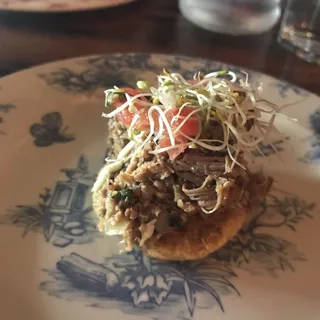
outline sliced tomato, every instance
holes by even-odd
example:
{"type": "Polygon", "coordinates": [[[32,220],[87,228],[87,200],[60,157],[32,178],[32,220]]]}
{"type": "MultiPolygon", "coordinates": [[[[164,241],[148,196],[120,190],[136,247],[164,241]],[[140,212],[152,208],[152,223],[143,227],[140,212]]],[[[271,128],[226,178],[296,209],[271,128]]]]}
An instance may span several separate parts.
{"type": "MultiPolygon", "coordinates": [[[[180,133],[193,137],[196,136],[200,128],[200,122],[197,115],[193,114],[181,127],[178,132],[174,133],[175,144],[178,146],[167,151],[170,159],[173,160],[177,157],[187,149],[187,145],[179,146],[179,144],[186,144],[189,140],[180,133]]],[[[177,108],[171,110],[166,113],[166,117],[169,123],[171,124],[173,133],[181,124],[184,120],[194,109],[193,107],[184,107],[179,113],[179,109],[177,108]],[[174,117],[179,114],[179,116],[176,120],[174,117]]],[[[164,136],[160,141],[160,147],[163,148],[171,146],[171,143],[167,133],[167,131],[164,136]]]]}
{"type": "MultiPolygon", "coordinates": [[[[169,150],[167,152],[170,159],[173,160],[179,156],[180,154],[184,152],[187,147],[187,145],[183,146],[176,146],[176,147],[169,150]]],[[[165,148],[171,146],[171,142],[169,137],[163,137],[160,141],[160,146],[161,148],[165,148]]],[[[188,141],[188,139],[182,136],[176,136],[175,138],[175,142],[177,145],[181,144],[189,142],[188,141]]]]}
{"type": "MultiPolygon", "coordinates": [[[[184,118],[188,116],[195,109],[192,107],[187,107],[189,106],[185,107],[180,111],[180,109],[176,108],[169,111],[166,116],[170,123],[171,123],[172,119],[179,114],[179,118],[173,120],[172,124],[173,131],[181,125],[184,120],[184,118]]],[[[197,115],[193,114],[182,126],[179,130],[181,132],[186,135],[193,137],[196,136],[200,128],[200,123],[197,115]]],[[[179,134],[178,132],[177,135],[179,134]]]]}
{"type": "MultiPolygon", "coordinates": [[[[192,137],[196,136],[200,128],[200,122],[197,114],[193,114],[179,129],[178,132],[174,133],[176,129],[180,126],[185,119],[194,109],[192,106],[187,106],[182,109],[176,108],[169,110],[166,114],[166,118],[171,126],[172,131],[174,135],[175,142],[177,145],[187,143],[188,139],[184,137],[181,133],[192,137]],[[179,114],[178,118],[174,117],[179,114]]],[[[127,127],[130,126],[135,116],[138,115],[139,117],[134,126],[138,130],[148,132],[150,129],[150,122],[148,118],[148,110],[140,105],[138,100],[147,101],[146,97],[140,97],[134,104],[139,113],[131,113],[127,107],[117,115],[119,120],[127,127]]],[[[178,146],[167,151],[170,159],[173,160],[179,155],[184,152],[187,146],[178,146]]],[[[163,148],[171,146],[171,143],[166,128],[164,128],[163,136],[160,140],[160,147],[163,148]]],[[[142,92],[138,90],[130,88],[123,88],[129,95],[134,96],[142,92]]],[[[126,98],[120,99],[118,98],[113,100],[113,104],[117,107],[119,107],[126,102],[126,98]]],[[[158,118],[154,118],[155,122],[155,131],[159,131],[159,125],[158,118]]]]}
{"type": "MultiPolygon", "coordinates": [[[[148,101],[145,97],[141,97],[137,99],[137,100],[134,104],[135,107],[138,111],[139,118],[135,126],[137,130],[144,130],[145,128],[149,128],[149,122],[147,118],[147,112],[145,108],[144,108],[140,105],[139,104],[138,100],[144,101],[148,101]]],[[[130,108],[126,108],[118,114],[118,119],[128,128],[131,124],[135,115],[135,113],[130,112],[129,109],[130,108]]],[[[134,96],[141,93],[139,90],[130,88],[120,88],[126,91],[129,95],[133,97],[134,96]]],[[[126,98],[118,99],[120,98],[115,98],[112,102],[114,106],[119,107],[120,107],[126,102],[126,98]]]]}
{"type": "Polygon", "coordinates": [[[129,127],[133,120],[134,114],[128,111],[128,108],[127,108],[117,114],[118,119],[127,127],[129,127]]]}
{"type": "Polygon", "coordinates": [[[140,111],[139,110],[138,116],[139,114],[139,117],[137,121],[134,126],[138,131],[143,131],[148,132],[150,129],[150,123],[148,119],[148,116],[147,111],[148,110],[144,109],[140,111]]]}

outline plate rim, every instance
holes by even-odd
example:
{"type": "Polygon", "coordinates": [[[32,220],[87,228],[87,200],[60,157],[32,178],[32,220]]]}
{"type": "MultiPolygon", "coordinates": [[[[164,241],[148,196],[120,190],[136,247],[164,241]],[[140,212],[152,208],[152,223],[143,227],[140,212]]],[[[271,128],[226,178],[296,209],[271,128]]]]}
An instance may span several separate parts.
{"type": "MultiPolygon", "coordinates": [[[[122,55],[126,56],[127,55],[132,53],[134,58],[137,54],[143,59],[144,57],[148,58],[150,57],[155,59],[155,62],[164,57],[168,57],[172,58],[177,57],[187,57],[186,64],[195,61],[208,61],[213,63],[220,63],[225,64],[224,62],[216,61],[217,60],[203,59],[189,56],[166,54],[162,54],[142,52],[138,53],[138,52],[123,53],[119,52],[119,53],[102,54],[81,56],[77,57],[69,58],[62,59],[45,63],[40,65],[30,67],[14,73],[2,78],[10,78],[11,81],[15,79],[9,77],[14,77],[17,73],[18,77],[22,75],[18,74],[21,72],[26,72],[30,70],[31,73],[30,76],[32,78],[36,77],[39,70],[46,68],[50,69],[51,67],[55,68],[55,67],[59,68],[63,63],[72,65],[69,68],[76,68],[78,64],[76,63],[79,62],[86,61],[91,58],[99,57],[103,58],[114,57],[116,62],[121,60],[122,55]],[[115,57],[115,54],[122,54],[119,56],[115,57]]],[[[41,275],[37,281],[39,285],[46,280],[45,276],[41,273],[44,268],[49,270],[54,267],[53,263],[47,257],[42,260],[37,260],[36,267],[34,270],[34,274],[41,275]]],[[[71,251],[63,252],[67,256],[69,253],[74,252],[81,255],[85,258],[91,259],[93,262],[97,261],[101,261],[106,256],[99,253],[98,254],[101,258],[99,260],[88,254],[88,250],[90,250],[89,245],[88,248],[84,248],[83,252],[80,248],[72,247],[71,251]]],[[[44,305],[48,303],[55,305],[55,304],[59,307],[63,306],[63,305],[67,299],[52,296],[50,293],[44,291],[38,290],[42,293],[45,294],[45,298],[42,299],[47,302],[44,305]],[[61,299],[61,304],[59,303],[61,299]]],[[[86,304],[82,300],[79,310],[84,310],[85,306],[87,309],[86,314],[93,316],[96,316],[99,320],[101,316],[96,313],[94,308],[87,308],[86,304]]],[[[252,73],[260,75],[265,78],[267,82],[272,81],[282,81],[271,76],[252,70],[252,73]]],[[[133,318],[133,315],[124,313],[123,308],[118,304],[115,310],[122,312],[120,318],[129,319],[133,318]]],[[[245,282],[246,277],[242,275],[239,283],[239,288],[240,292],[245,292],[246,288],[247,288],[245,282]]],[[[225,296],[221,294],[221,298],[222,298],[225,305],[234,299],[237,295],[231,294],[225,296]]],[[[206,309],[203,316],[206,317],[213,313],[219,310],[215,304],[214,306],[206,309]]],[[[68,310],[75,310],[75,314],[77,314],[77,303],[81,303],[76,300],[70,299],[73,303],[68,306],[68,310]]],[[[161,314],[161,304],[159,308],[155,308],[155,313],[156,311],[158,319],[166,319],[168,315],[164,314],[161,314]]],[[[246,298],[243,298],[237,302],[239,305],[246,306],[250,300],[246,298]]],[[[108,308],[101,308],[102,312],[107,315],[110,314],[111,316],[113,315],[112,311],[108,308]]],[[[62,257],[62,251],[58,252],[57,249],[57,254],[53,260],[53,262],[59,261],[58,258],[62,257]]],[[[12,85],[11,82],[3,91],[8,91],[11,96],[12,85]]],[[[300,233],[296,234],[293,234],[294,239],[293,243],[298,243],[296,239],[298,239],[300,233]]],[[[149,317],[147,311],[139,316],[143,319],[149,317]]],[[[50,314],[58,319],[61,318],[55,314],[55,312],[51,311],[50,314]]],[[[238,287],[237,279],[233,279],[235,286],[238,287]]],[[[43,239],[41,241],[41,247],[44,247],[45,243],[43,239]]],[[[54,180],[53,185],[58,181],[58,177],[54,180]]],[[[51,253],[53,249],[49,247],[48,252],[51,253]]],[[[94,246],[93,248],[93,252],[98,252],[94,246]]],[[[21,81],[21,77],[16,79],[17,82],[21,81]]],[[[244,318],[247,314],[244,310],[243,314],[244,318]]],[[[251,72],[251,70],[244,68],[245,71],[251,72]]],[[[31,247],[25,241],[27,248],[31,247]]],[[[260,284],[261,283],[256,277],[256,281],[260,284]]],[[[61,316],[64,317],[64,312],[61,312],[61,316]]],[[[198,319],[198,316],[194,316],[193,319],[198,319]]],[[[52,95],[52,99],[54,99],[55,92],[52,95]]],[[[288,238],[283,236],[284,240],[288,240],[288,238]]],[[[2,77],[0,78],[0,86],[1,84],[2,77]]],[[[30,91],[31,95],[35,91],[30,91]]],[[[238,269],[233,269],[236,273],[238,269]]],[[[301,273],[299,273],[299,277],[302,277],[301,273]]],[[[232,312],[233,308],[228,309],[232,312]]],[[[307,262],[307,268],[310,262],[307,262]]],[[[78,68],[82,68],[81,64],[78,68]]],[[[309,225],[313,222],[309,221],[309,225]]],[[[270,277],[266,279],[274,279],[270,277]]],[[[173,316],[177,316],[174,312],[173,316]]],[[[36,235],[38,240],[39,235],[36,235]]],[[[199,301],[203,300],[200,297],[199,301]]],[[[35,88],[39,86],[36,84],[35,88]]],[[[162,68],[158,65],[159,69],[162,68]]],[[[306,252],[303,249],[302,252],[306,252]]],[[[280,281],[280,287],[282,285],[280,281]]],[[[233,67],[234,65],[229,64],[233,67]]],[[[38,316],[37,312],[35,315],[38,316]]],[[[13,279],[13,284],[15,281],[13,279]]],[[[287,287],[285,285],[282,287],[287,287]]],[[[38,249],[35,250],[38,252],[38,249]]],[[[221,316],[223,315],[221,312],[221,316]]],[[[184,61],[181,62],[184,63],[184,61]]],[[[301,246],[301,244],[298,245],[301,246]]]]}
{"type": "MultiPolygon", "coordinates": [[[[120,2],[107,5],[106,2],[104,5],[102,0],[94,0],[96,1],[92,1],[97,5],[92,4],[92,5],[86,7],[62,8],[49,9],[44,7],[37,7],[39,8],[33,7],[22,6],[12,7],[4,7],[4,6],[0,4],[0,12],[29,13],[43,13],[47,14],[62,13],[83,12],[88,11],[93,11],[106,9],[111,8],[115,8],[120,6],[127,5],[136,1],[138,0],[120,0],[120,2]],[[101,4],[97,4],[98,2],[101,4]]],[[[89,0],[88,5],[90,2],[89,0]]]]}
{"type": "Polygon", "coordinates": [[[117,51],[116,52],[106,53],[88,54],[70,57],[68,57],[61,59],[56,59],[52,60],[42,63],[30,66],[0,77],[0,84],[8,78],[12,77],[21,73],[44,67],[48,67],[55,64],[60,63],[71,62],[77,60],[85,60],[91,58],[110,56],[123,55],[150,55],[164,57],[169,57],[186,58],[190,60],[207,61],[214,62],[219,64],[223,64],[227,65],[248,71],[248,72],[270,78],[273,81],[278,81],[291,85],[300,89],[304,91],[309,95],[313,96],[320,100],[320,95],[317,94],[299,86],[289,81],[281,79],[269,74],[243,66],[222,61],[213,59],[183,54],[174,54],[157,52],[143,51],[129,51],[125,52],[117,51]]]}

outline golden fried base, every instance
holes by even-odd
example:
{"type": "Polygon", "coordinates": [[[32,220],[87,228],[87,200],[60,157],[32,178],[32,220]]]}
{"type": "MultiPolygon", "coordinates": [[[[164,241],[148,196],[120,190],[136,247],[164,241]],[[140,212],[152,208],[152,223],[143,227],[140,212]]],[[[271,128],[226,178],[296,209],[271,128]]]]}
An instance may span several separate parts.
{"type": "MultiPolygon", "coordinates": [[[[226,210],[221,209],[212,214],[208,215],[207,220],[197,216],[190,217],[188,222],[185,226],[185,231],[174,231],[164,235],[159,239],[152,238],[146,242],[142,249],[148,256],[159,259],[166,260],[198,260],[204,258],[220,248],[235,236],[243,225],[247,215],[243,208],[236,207],[226,210]]],[[[93,203],[94,211],[98,214],[103,199],[98,191],[93,194],[93,203]]]]}
{"type": "Polygon", "coordinates": [[[228,210],[220,210],[208,216],[208,218],[204,220],[196,217],[190,219],[186,226],[186,231],[176,231],[166,234],[157,240],[152,237],[143,247],[143,249],[148,256],[165,260],[196,260],[204,258],[220,248],[235,236],[242,226],[245,220],[246,214],[242,208],[236,207],[228,210]]]}

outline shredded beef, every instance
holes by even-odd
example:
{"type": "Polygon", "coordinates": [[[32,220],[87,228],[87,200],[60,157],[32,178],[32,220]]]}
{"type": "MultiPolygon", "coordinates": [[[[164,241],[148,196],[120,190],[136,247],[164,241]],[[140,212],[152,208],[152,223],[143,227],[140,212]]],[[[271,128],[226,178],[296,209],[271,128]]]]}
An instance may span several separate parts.
{"type": "MultiPolygon", "coordinates": [[[[128,221],[124,234],[124,239],[127,250],[131,250],[135,244],[142,245],[153,236],[160,237],[164,234],[177,229],[183,230],[185,224],[191,215],[198,215],[204,216],[209,212],[213,212],[222,207],[233,206],[238,203],[246,207],[250,206],[251,200],[265,195],[269,190],[272,183],[272,178],[264,178],[262,174],[258,173],[253,174],[236,165],[232,168],[227,154],[210,151],[201,148],[197,149],[188,149],[174,161],[170,161],[166,153],[158,155],[150,155],[149,151],[153,150],[158,147],[153,142],[149,142],[145,148],[126,163],[122,170],[113,177],[101,192],[103,199],[101,209],[101,215],[109,216],[106,211],[108,205],[114,208],[113,219],[114,223],[121,221],[128,221]],[[132,190],[128,199],[111,198],[111,192],[127,189],[132,190]]],[[[114,120],[110,125],[111,133],[108,141],[113,144],[113,152],[115,156],[125,146],[127,139],[123,126],[114,120]]],[[[215,131],[220,130],[217,125],[215,131]]],[[[220,133],[215,132],[215,136],[220,133]]]]}

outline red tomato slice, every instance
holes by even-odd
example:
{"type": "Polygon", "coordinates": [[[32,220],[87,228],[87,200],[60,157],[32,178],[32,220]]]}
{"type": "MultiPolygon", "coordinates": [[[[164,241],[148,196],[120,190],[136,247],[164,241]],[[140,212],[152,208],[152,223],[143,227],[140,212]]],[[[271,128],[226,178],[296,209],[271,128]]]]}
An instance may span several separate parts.
{"type": "MultiPolygon", "coordinates": [[[[187,145],[183,146],[178,146],[167,151],[168,154],[170,159],[173,160],[179,156],[180,154],[184,152],[187,147],[187,145]]],[[[171,143],[169,137],[164,137],[164,138],[160,140],[160,147],[163,148],[171,146],[171,143]]],[[[188,139],[182,136],[178,136],[176,137],[175,138],[175,142],[176,144],[180,144],[187,143],[188,141],[188,139]]]]}
{"type": "MultiPolygon", "coordinates": [[[[138,130],[144,130],[149,128],[149,122],[147,118],[147,113],[146,109],[139,105],[138,100],[134,104],[139,113],[139,118],[137,122],[136,123],[135,128],[138,130]]],[[[125,108],[124,110],[119,113],[118,114],[118,119],[128,128],[131,124],[135,115],[134,113],[130,112],[128,108],[125,108]]],[[[126,91],[129,95],[133,97],[134,96],[141,93],[139,90],[130,88],[120,88],[126,91]]],[[[117,107],[121,107],[124,102],[125,104],[126,100],[127,99],[119,99],[119,98],[112,101],[113,105],[117,107]]],[[[146,101],[148,101],[145,97],[141,97],[137,99],[139,100],[146,101]]]]}
{"type": "MultiPolygon", "coordinates": [[[[193,137],[196,136],[200,128],[200,123],[197,115],[194,114],[185,122],[179,130],[174,136],[176,145],[183,144],[188,142],[188,139],[180,134],[179,133],[181,132],[186,135],[193,137]]],[[[180,111],[179,118],[174,120],[171,125],[171,122],[174,116],[178,115],[179,111],[178,108],[170,110],[166,113],[166,117],[168,121],[172,127],[172,131],[179,127],[184,120],[184,118],[190,114],[194,109],[193,107],[185,107],[180,111]]],[[[167,151],[170,159],[173,160],[177,157],[187,149],[187,145],[183,146],[178,146],[174,148],[167,151]]],[[[171,146],[170,140],[166,133],[165,137],[160,141],[160,147],[163,148],[171,146]]]]}
{"type": "MultiPolygon", "coordinates": [[[[196,136],[200,128],[200,123],[197,114],[193,114],[182,126],[174,136],[176,144],[188,143],[188,139],[182,136],[181,133],[192,137],[196,136]]],[[[177,108],[170,110],[166,113],[166,118],[171,126],[173,132],[179,127],[184,120],[194,109],[192,106],[186,106],[181,110],[177,108]],[[175,119],[173,118],[179,114],[179,118],[175,119]]],[[[150,128],[150,123],[148,117],[148,112],[146,108],[143,108],[136,100],[135,106],[138,112],[139,117],[134,126],[137,130],[149,132],[150,128]]],[[[129,111],[128,108],[126,108],[118,114],[118,118],[126,127],[130,126],[136,114],[129,111]]],[[[173,160],[182,153],[183,153],[188,146],[179,146],[167,151],[170,159],[173,160]]],[[[171,143],[165,126],[163,136],[160,141],[160,147],[163,148],[171,146],[171,143]]],[[[142,92],[138,90],[130,88],[123,88],[129,95],[134,96],[142,92]]],[[[120,107],[127,99],[113,99],[113,103],[116,107],[120,107]]],[[[158,118],[155,117],[155,131],[159,131],[159,125],[158,118]]],[[[149,101],[144,97],[140,97],[141,101],[149,101]]]]}
{"type": "MultiPolygon", "coordinates": [[[[167,113],[167,119],[171,122],[174,116],[179,115],[179,119],[175,119],[171,125],[172,125],[173,130],[174,130],[179,127],[184,120],[184,118],[188,116],[195,109],[192,107],[185,107],[181,110],[180,115],[179,112],[179,108],[173,109],[167,113]]],[[[192,137],[196,136],[200,128],[200,123],[196,114],[193,114],[182,126],[179,130],[180,132],[184,133],[184,134],[192,137]]],[[[176,134],[179,135],[179,133],[176,134]]]]}

